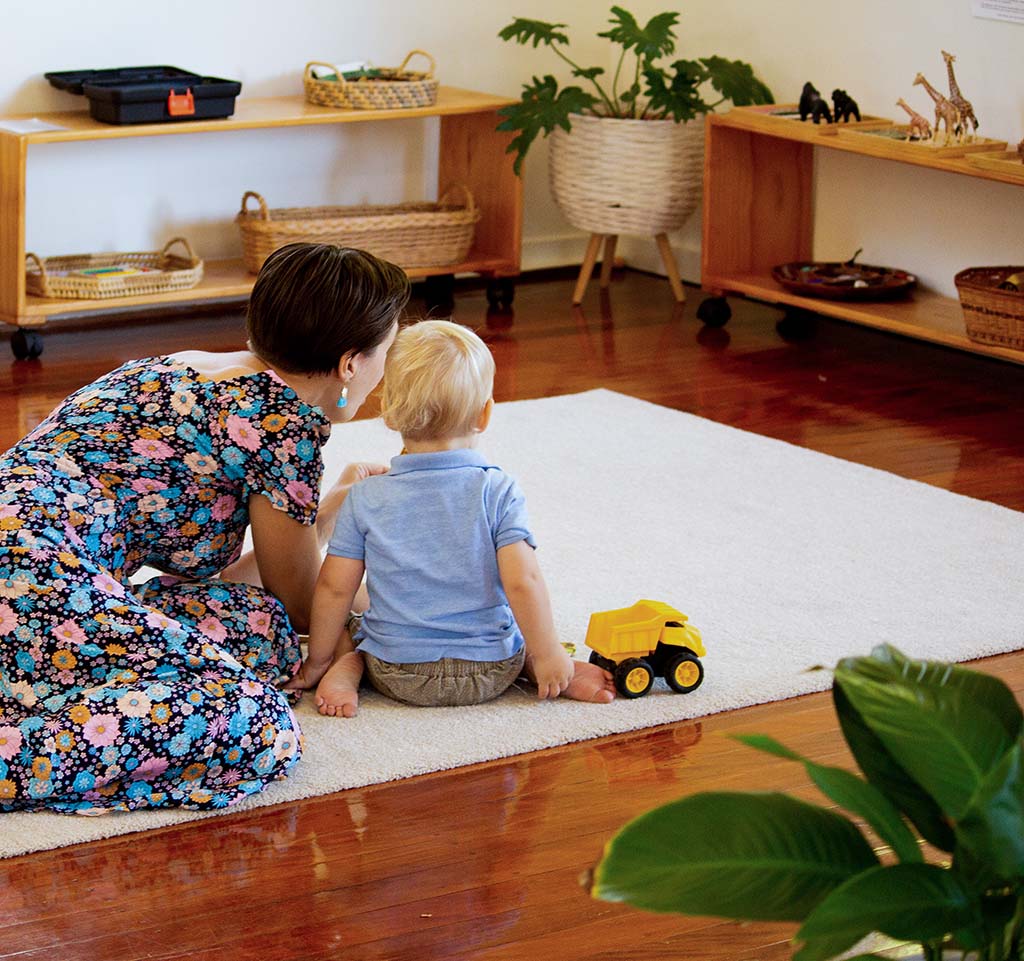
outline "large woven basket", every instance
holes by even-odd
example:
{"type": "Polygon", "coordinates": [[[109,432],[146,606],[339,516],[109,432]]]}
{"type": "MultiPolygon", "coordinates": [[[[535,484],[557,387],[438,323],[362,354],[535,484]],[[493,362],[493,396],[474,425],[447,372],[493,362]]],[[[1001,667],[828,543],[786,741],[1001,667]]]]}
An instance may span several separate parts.
{"type": "Polygon", "coordinates": [[[701,118],[681,124],[671,120],[632,120],[573,114],[569,133],[557,127],[551,135],[549,181],[554,200],[568,221],[580,230],[601,234],[657,234],[677,229],[695,209],[701,196],[704,126],[701,118]]]}
{"type": "Polygon", "coordinates": [[[480,213],[468,188],[454,184],[434,203],[422,202],[393,205],[375,205],[269,209],[263,197],[253,191],[247,191],[242,197],[242,208],[236,219],[241,232],[244,261],[249,272],[258,273],[267,257],[276,249],[293,242],[318,242],[362,249],[402,267],[444,266],[464,261],[472,245],[475,229],[480,213]],[[250,198],[259,205],[256,211],[247,208],[250,198]]]}
{"type": "Polygon", "coordinates": [[[307,64],[304,73],[304,85],[306,100],[312,104],[347,109],[391,109],[430,106],[436,102],[440,82],[434,78],[435,62],[431,55],[421,50],[412,50],[398,68],[378,68],[376,76],[346,81],[338,67],[322,61],[313,61],[307,64]],[[420,55],[429,59],[430,67],[426,72],[409,71],[405,69],[411,57],[420,55]],[[331,79],[319,78],[314,72],[315,67],[324,67],[332,71],[331,79]]]}
{"type": "Polygon", "coordinates": [[[97,253],[40,258],[32,252],[26,253],[26,289],[29,294],[42,297],[68,299],[102,299],[145,295],[195,287],[203,277],[203,264],[184,237],[174,237],[159,251],[97,253]],[[146,268],[155,272],[123,275],[81,275],[77,271],[117,267],[146,268]],[[185,256],[168,252],[177,243],[185,249],[185,256]]]}
{"type": "Polygon", "coordinates": [[[956,274],[955,281],[964,315],[967,336],[975,342],[1024,350],[1024,287],[1017,290],[999,288],[1012,276],[1018,274],[1024,275],[1024,266],[970,267],[956,274]]]}

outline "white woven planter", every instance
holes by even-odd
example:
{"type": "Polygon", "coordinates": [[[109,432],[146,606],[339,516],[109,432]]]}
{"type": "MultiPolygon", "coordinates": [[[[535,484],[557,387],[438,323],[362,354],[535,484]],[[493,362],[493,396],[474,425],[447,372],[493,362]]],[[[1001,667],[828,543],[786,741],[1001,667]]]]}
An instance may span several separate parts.
{"type": "Polygon", "coordinates": [[[572,115],[570,133],[558,128],[550,135],[550,188],[557,205],[571,225],[588,233],[653,235],[677,229],[698,206],[702,182],[704,129],[703,116],[683,124],[670,120],[636,120],[572,115]]]}

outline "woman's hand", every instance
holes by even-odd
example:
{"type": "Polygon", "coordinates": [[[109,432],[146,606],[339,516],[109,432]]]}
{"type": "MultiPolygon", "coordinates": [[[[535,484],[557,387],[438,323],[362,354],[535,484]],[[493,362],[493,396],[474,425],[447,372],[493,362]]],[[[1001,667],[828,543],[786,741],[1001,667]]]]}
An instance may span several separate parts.
{"type": "Polygon", "coordinates": [[[293,675],[291,679],[281,686],[284,691],[301,691],[310,690],[316,687],[330,666],[330,661],[323,665],[313,664],[308,658],[301,665],[298,671],[293,675]]]}
{"type": "Polygon", "coordinates": [[[333,487],[347,490],[357,483],[371,476],[386,474],[390,468],[386,465],[366,462],[356,462],[345,465],[333,487]]]}
{"type": "Polygon", "coordinates": [[[352,486],[368,477],[387,473],[389,469],[387,465],[364,462],[357,462],[346,465],[335,482],[324,493],[320,500],[316,525],[318,537],[321,547],[326,545],[330,537],[338,511],[352,486]]]}

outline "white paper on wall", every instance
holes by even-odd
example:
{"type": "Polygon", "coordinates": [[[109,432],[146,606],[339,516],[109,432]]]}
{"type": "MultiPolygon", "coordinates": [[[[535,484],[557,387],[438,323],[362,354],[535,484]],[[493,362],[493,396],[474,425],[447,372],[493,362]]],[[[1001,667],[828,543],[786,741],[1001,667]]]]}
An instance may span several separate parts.
{"type": "Polygon", "coordinates": [[[972,12],[975,17],[994,19],[1010,22],[1024,23],[1024,0],[972,0],[972,12]]]}

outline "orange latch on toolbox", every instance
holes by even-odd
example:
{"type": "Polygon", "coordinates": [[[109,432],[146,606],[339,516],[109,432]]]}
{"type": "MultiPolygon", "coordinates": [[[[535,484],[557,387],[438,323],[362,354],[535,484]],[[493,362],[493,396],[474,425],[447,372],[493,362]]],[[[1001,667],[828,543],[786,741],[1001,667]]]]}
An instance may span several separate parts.
{"type": "Polygon", "coordinates": [[[170,116],[190,116],[195,114],[195,109],[193,93],[190,87],[184,94],[178,94],[171,90],[168,94],[167,106],[170,116]]]}

